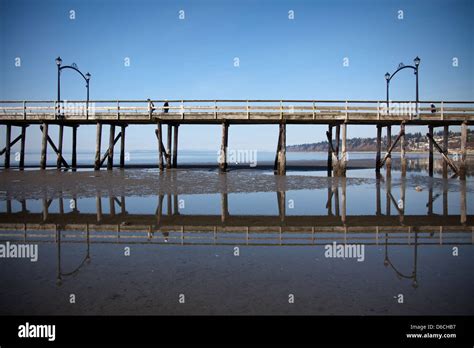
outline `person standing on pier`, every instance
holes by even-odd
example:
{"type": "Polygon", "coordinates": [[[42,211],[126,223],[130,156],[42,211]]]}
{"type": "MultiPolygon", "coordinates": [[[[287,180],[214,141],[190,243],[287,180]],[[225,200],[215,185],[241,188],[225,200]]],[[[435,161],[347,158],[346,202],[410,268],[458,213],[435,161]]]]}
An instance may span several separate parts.
{"type": "Polygon", "coordinates": [[[155,109],[154,103],[148,98],[147,101],[148,102],[149,114],[152,115],[152,114],[155,109]]]}
{"type": "Polygon", "coordinates": [[[163,106],[163,111],[164,113],[168,113],[169,109],[169,104],[167,100],[165,100],[165,102],[163,106]]]}

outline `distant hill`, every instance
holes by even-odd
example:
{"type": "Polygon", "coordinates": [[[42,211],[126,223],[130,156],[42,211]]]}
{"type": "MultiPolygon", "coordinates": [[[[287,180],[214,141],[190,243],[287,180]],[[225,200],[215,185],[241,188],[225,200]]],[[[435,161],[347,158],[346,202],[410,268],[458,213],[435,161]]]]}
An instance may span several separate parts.
{"type": "MultiPolygon", "coordinates": [[[[407,143],[406,148],[407,151],[424,151],[428,150],[429,146],[428,140],[425,134],[419,133],[406,133],[405,138],[407,143]]],[[[347,147],[348,151],[360,152],[365,151],[376,151],[376,137],[372,138],[355,138],[347,139],[347,147]]],[[[328,150],[328,142],[325,141],[315,143],[292,145],[287,146],[287,151],[292,152],[323,152],[328,150]]],[[[449,132],[449,147],[450,151],[459,151],[460,147],[460,132],[449,132]]],[[[469,150],[474,150],[474,146],[473,131],[468,130],[468,142],[467,146],[469,150]]],[[[434,133],[434,137],[437,143],[442,147],[442,131],[434,133]]],[[[382,150],[387,149],[387,137],[382,137],[382,150]]],[[[394,150],[395,151],[400,151],[400,144],[398,143],[394,150]]],[[[392,135],[392,142],[394,142],[398,134],[392,135]]]]}

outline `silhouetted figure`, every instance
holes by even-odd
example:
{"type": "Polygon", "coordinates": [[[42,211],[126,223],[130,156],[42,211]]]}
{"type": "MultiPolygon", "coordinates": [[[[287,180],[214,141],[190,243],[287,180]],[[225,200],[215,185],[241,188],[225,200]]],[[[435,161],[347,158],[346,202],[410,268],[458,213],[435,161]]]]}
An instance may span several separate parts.
{"type": "Polygon", "coordinates": [[[431,104],[431,113],[436,113],[436,108],[435,104],[431,104]]]}
{"type": "Polygon", "coordinates": [[[164,113],[168,113],[169,109],[169,105],[168,101],[165,101],[164,105],[163,106],[163,111],[164,113]]]}
{"type": "Polygon", "coordinates": [[[155,109],[154,103],[149,99],[147,99],[147,100],[149,107],[149,111],[150,115],[153,114],[153,113],[155,109]]]}

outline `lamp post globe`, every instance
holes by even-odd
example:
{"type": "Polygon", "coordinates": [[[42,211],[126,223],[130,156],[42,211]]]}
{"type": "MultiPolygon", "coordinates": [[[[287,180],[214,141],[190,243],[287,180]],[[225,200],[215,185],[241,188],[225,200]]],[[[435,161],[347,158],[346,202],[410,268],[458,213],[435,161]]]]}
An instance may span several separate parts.
{"type": "Polygon", "coordinates": [[[416,67],[418,67],[420,63],[421,59],[417,56],[414,60],[414,63],[416,67]]]}

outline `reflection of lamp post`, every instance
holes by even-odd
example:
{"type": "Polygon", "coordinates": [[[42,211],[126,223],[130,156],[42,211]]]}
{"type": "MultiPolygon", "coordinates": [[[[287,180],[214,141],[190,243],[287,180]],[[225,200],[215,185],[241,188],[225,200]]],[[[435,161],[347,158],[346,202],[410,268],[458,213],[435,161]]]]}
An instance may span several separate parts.
{"type": "Polygon", "coordinates": [[[86,82],[87,97],[86,100],[86,115],[88,116],[89,93],[89,82],[91,77],[91,73],[87,73],[84,75],[75,65],[75,64],[63,66],[61,66],[63,60],[59,57],[57,57],[55,61],[57,65],[58,69],[57,82],[57,94],[58,112],[59,115],[60,111],[60,100],[61,102],[60,93],[60,73],[62,69],[70,69],[74,70],[80,74],[84,79],[86,82]]]}
{"type": "Polygon", "coordinates": [[[56,227],[57,257],[57,275],[56,280],[58,286],[62,285],[63,277],[74,275],[79,272],[82,267],[86,264],[89,264],[91,260],[90,251],[90,236],[89,225],[86,225],[86,242],[87,244],[86,255],[80,264],[72,271],[66,273],[62,271],[61,262],[61,230],[56,227]]]}
{"type": "Polygon", "coordinates": [[[413,270],[411,275],[406,275],[399,271],[397,269],[393,264],[389,258],[388,251],[388,235],[386,232],[385,241],[385,251],[384,266],[389,266],[395,271],[396,275],[400,278],[411,279],[413,280],[412,285],[414,288],[418,288],[417,274],[418,244],[418,231],[415,231],[414,255],[414,265],[413,270]]]}
{"type": "Polygon", "coordinates": [[[385,74],[386,84],[386,97],[387,109],[387,113],[389,113],[389,87],[390,81],[399,71],[404,69],[407,68],[413,69],[416,77],[416,115],[418,116],[419,91],[419,82],[418,75],[419,67],[421,60],[418,56],[414,59],[414,65],[406,65],[406,66],[402,63],[400,63],[398,68],[394,73],[390,75],[388,72],[385,74]]]}

